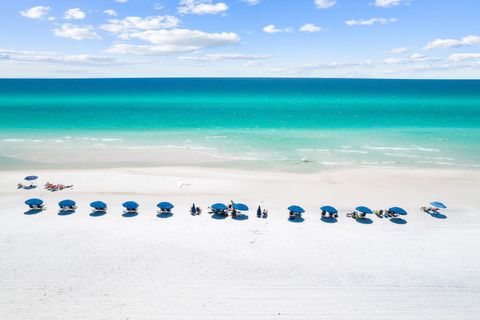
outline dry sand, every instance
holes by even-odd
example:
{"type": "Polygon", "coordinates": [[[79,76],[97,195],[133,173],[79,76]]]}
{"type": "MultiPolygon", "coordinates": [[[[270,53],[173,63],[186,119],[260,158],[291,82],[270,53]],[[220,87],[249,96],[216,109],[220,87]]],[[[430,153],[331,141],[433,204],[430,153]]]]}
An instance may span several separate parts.
{"type": "Polygon", "coordinates": [[[16,182],[31,172],[9,171],[0,173],[2,207],[0,211],[0,316],[2,320],[21,319],[361,319],[476,319],[480,313],[480,187],[480,171],[383,169],[362,169],[303,174],[185,168],[178,167],[94,170],[37,170],[40,186],[47,181],[75,185],[74,189],[52,193],[39,188],[32,190],[15,190],[16,182]],[[246,202],[252,209],[259,205],[270,210],[268,219],[257,219],[253,209],[245,220],[213,219],[205,210],[208,204],[229,201],[246,202]],[[377,208],[402,206],[409,212],[404,221],[393,221],[372,216],[369,225],[344,216],[358,204],[377,208]],[[441,216],[433,217],[419,211],[419,207],[435,200],[444,201],[449,207],[441,216]],[[24,201],[33,196],[46,200],[47,210],[36,215],[26,215],[24,201]],[[80,207],[73,215],[58,216],[57,201],[68,198],[75,199],[80,207]],[[323,205],[335,205],[341,213],[337,223],[321,221],[319,208],[323,205]],[[286,206],[297,203],[306,209],[303,223],[288,222],[286,206]],[[140,215],[130,218],[122,217],[121,202],[131,199],[140,203],[140,215]],[[155,204],[161,200],[175,203],[174,215],[169,218],[157,218],[155,204]],[[98,217],[90,216],[89,202],[102,199],[109,204],[108,214],[98,217]],[[193,217],[187,212],[193,202],[205,209],[202,215],[193,217]],[[176,187],[180,180],[190,184],[180,188],[176,187]]]}

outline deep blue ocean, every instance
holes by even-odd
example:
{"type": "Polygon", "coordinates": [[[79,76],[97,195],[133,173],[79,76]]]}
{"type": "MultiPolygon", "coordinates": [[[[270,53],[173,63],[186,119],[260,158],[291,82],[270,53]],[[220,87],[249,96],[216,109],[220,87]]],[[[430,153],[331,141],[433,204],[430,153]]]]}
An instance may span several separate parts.
{"type": "Polygon", "coordinates": [[[120,149],[173,151],[184,150],[225,157],[233,162],[260,162],[265,166],[286,166],[304,164],[313,168],[363,166],[399,166],[457,168],[480,168],[480,80],[385,80],[363,79],[315,79],[175,78],[164,79],[0,79],[0,166],[16,160],[42,162],[40,150],[44,147],[52,150],[66,148],[78,151],[84,150],[107,149],[113,152],[120,149]]]}

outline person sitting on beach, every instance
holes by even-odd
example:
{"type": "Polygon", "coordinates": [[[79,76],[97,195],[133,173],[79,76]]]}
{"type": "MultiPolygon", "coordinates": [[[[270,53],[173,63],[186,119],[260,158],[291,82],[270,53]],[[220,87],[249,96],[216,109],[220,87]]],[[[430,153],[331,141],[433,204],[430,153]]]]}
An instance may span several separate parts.
{"type": "Polygon", "coordinates": [[[200,207],[196,207],[196,211],[197,215],[200,215],[202,211],[200,207]]]}
{"type": "Polygon", "coordinates": [[[290,211],[289,214],[289,218],[290,220],[294,220],[297,216],[297,214],[292,211],[290,211]]]}
{"type": "Polygon", "coordinates": [[[263,219],[266,219],[268,215],[268,211],[265,209],[263,209],[262,216],[263,219]]]}

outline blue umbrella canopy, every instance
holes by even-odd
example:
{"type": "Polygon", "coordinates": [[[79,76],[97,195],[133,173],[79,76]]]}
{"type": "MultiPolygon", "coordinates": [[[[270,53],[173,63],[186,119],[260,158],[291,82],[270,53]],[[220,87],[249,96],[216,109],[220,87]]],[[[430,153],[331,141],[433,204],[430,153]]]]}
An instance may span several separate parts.
{"type": "Polygon", "coordinates": [[[26,179],[24,180],[31,181],[38,179],[38,176],[30,175],[32,176],[28,176],[24,178],[26,179]]]}
{"type": "Polygon", "coordinates": [[[337,209],[331,206],[324,206],[319,209],[326,212],[327,212],[331,214],[333,214],[338,213],[337,209]]]}
{"type": "Polygon", "coordinates": [[[211,206],[214,210],[220,210],[218,211],[226,210],[229,208],[224,204],[220,203],[216,203],[211,206]]]}
{"type": "Polygon", "coordinates": [[[107,208],[107,204],[105,202],[99,201],[95,201],[91,203],[90,202],[90,206],[95,209],[105,209],[107,208]]]}
{"type": "Polygon", "coordinates": [[[127,209],[134,209],[138,208],[139,204],[133,201],[128,201],[121,204],[127,209]]]}
{"type": "Polygon", "coordinates": [[[41,205],[43,204],[43,200],[35,198],[31,198],[33,199],[29,199],[25,201],[25,205],[26,204],[30,206],[36,206],[41,205]]]}
{"type": "Polygon", "coordinates": [[[157,204],[157,207],[161,209],[166,209],[168,210],[174,208],[174,205],[168,202],[161,202],[157,204]]]}
{"type": "Polygon", "coordinates": [[[249,210],[248,206],[242,203],[236,203],[234,205],[233,203],[233,207],[237,210],[242,211],[247,211],[249,210]]]}
{"type": "Polygon", "coordinates": [[[304,209],[299,206],[295,205],[293,205],[289,207],[288,206],[288,210],[292,212],[299,213],[304,213],[305,211],[304,209]]]}
{"type": "Polygon", "coordinates": [[[441,202],[435,201],[430,203],[431,205],[436,207],[439,208],[445,209],[448,207],[441,202]]]}
{"type": "Polygon", "coordinates": [[[76,202],[72,200],[70,200],[66,199],[68,200],[63,200],[58,203],[58,204],[61,208],[66,207],[71,207],[76,205],[76,202]]]}
{"type": "Polygon", "coordinates": [[[407,213],[403,208],[397,207],[393,207],[389,208],[389,210],[390,211],[396,214],[403,215],[407,215],[407,213]]]}
{"type": "Polygon", "coordinates": [[[358,211],[365,214],[371,214],[374,212],[371,209],[365,206],[357,206],[359,207],[354,208],[358,211]]]}

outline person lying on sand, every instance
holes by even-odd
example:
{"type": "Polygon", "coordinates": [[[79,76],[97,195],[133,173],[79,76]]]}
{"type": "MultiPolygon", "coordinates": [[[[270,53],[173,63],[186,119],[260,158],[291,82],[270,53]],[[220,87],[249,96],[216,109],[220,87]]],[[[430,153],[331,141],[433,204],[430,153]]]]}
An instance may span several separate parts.
{"type": "Polygon", "coordinates": [[[58,184],[58,185],[47,182],[45,185],[45,189],[49,190],[50,191],[55,191],[62,190],[66,189],[73,188],[73,185],[68,185],[58,184]]]}
{"type": "Polygon", "coordinates": [[[384,210],[374,210],[374,214],[381,218],[385,217],[384,216],[384,210]]]}
{"type": "Polygon", "coordinates": [[[398,217],[398,214],[395,213],[389,210],[386,210],[386,216],[389,217],[398,217]]]}

